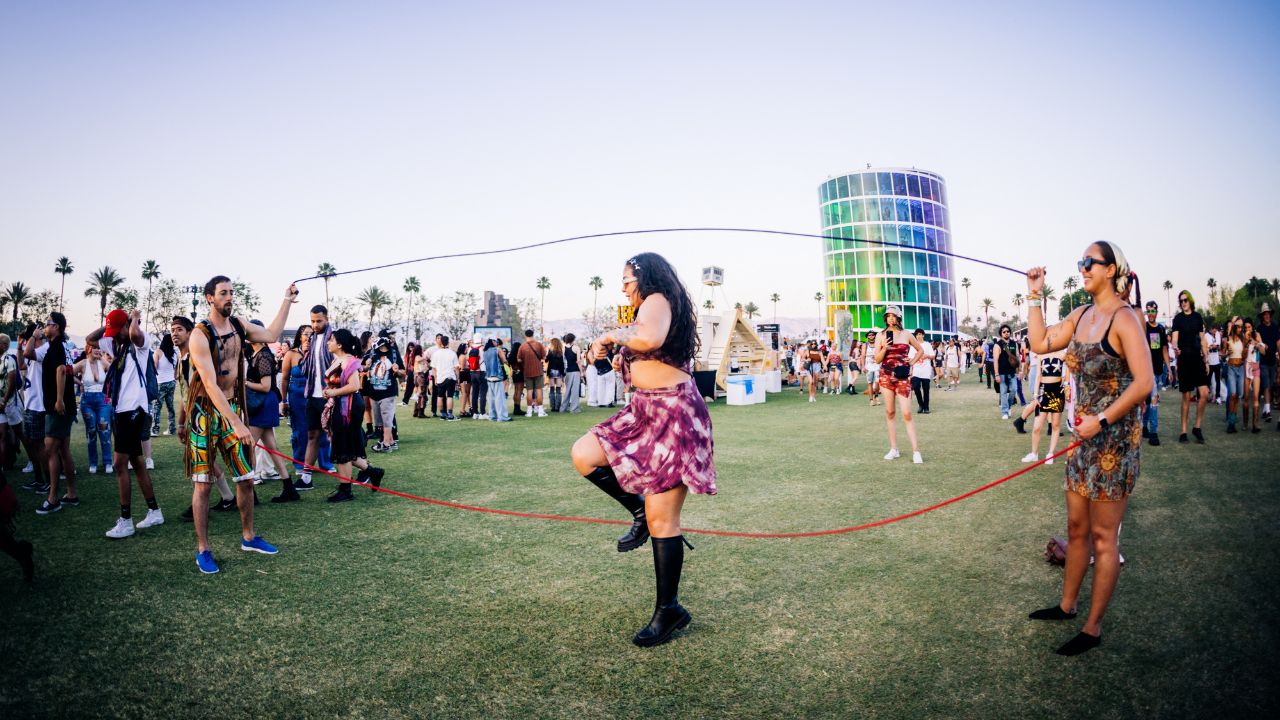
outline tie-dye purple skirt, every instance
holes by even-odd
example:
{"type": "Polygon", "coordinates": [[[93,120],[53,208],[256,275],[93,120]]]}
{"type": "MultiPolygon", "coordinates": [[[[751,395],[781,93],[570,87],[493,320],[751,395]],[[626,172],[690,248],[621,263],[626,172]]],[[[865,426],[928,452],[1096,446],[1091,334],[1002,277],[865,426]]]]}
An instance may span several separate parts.
{"type": "Polygon", "coordinates": [[[591,430],[600,443],[621,487],[628,492],[647,496],[664,492],[684,483],[693,493],[716,494],[712,427],[706,404],[691,379],[681,385],[664,388],[635,390],[628,405],[612,417],[591,430]]]}

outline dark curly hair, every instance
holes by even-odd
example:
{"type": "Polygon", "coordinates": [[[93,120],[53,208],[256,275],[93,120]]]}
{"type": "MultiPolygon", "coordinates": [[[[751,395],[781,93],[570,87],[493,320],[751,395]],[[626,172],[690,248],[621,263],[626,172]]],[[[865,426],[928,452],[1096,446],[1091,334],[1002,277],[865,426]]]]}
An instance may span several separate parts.
{"type": "Polygon", "coordinates": [[[343,351],[347,354],[359,357],[361,353],[360,344],[359,340],[348,330],[344,328],[334,332],[333,337],[343,351]]]}
{"type": "Polygon", "coordinates": [[[697,353],[700,343],[697,324],[697,312],[690,294],[668,261],[657,253],[646,252],[635,255],[627,261],[637,279],[637,291],[642,299],[656,293],[663,295],[671,306],[671,322],[667,337],[662,346],[662,352],[675,364],[683,364],[693,359],[697,353]]]}

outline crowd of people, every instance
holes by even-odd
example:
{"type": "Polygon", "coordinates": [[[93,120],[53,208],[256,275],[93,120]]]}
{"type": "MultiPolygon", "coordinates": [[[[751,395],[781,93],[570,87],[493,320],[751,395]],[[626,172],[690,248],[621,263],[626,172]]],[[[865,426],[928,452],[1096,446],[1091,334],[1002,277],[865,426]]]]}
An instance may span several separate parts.
{"type": "MultiPolygon", "coordinates": [[[[440,333],[429,348],[410,341],[402,353],[393,329],[360,334],[330,325],[327,307],[317,304],[286,344],[279,342],[298,291],[291,285],[270,325],[234,316],[232,282],[217,275],[204,288],[209,314],[198,322],[178,315],[158,340],[144,329],[140,312],[116,309],[75,348],[69,340],[66,317],[53,311],[43,324],[25,327],[11,355],[9,336],[0,334],[0,461],[9,468],[21,445],[33,478],[22,487],[44,496],[34,512],[45,517],[79,504],[78,470],[70,449],[73,424],[83,422],[90,473],[115,476],[120,513],[105,537],[119,540],[166,522],[151,481],[151,437],[175,434],[183,445],[184,473],[193,483],[192,502],[182,517],[195,523],[197,567],[206,574],[220,571],[208,539],[209,511],[240,513],[242,551],[273,555],[279,551],[254,530],[255,484],[274,478],[282,484],[272,503],[294,503],[315,486],[313,467],[339,478],[329,503],[354,500],[353,481],[379,488],[386,476],[365,451],[383,454],[399,450],[396,405],[413,405],[412,419],[509,421],[580,411],[580,404],[627,408],[579,439],[571,451],[576,469],[631,514],[632,526],[616,545],[622,553],[652,541],[659,594],[653,619],[633,640],[643,646],[664,642],[691,620],[675,596],[684,557],[679,512],[687,491],[715,494],[709,415],[692,377],[697,319],[687,292],[664,259],[647,253],[627,262],[622,290],[637,311],[635,324],[604,333],[584,348],[573,333],[539,340],[531,329],[515,342],[475,335],[457,345],[440,333]],[[277,446],[274,432],[286,417],[290,428],[290,453],[277,446]],[[135,481],[147,509],[135,523],[132,498],[135,481]]],[[[1019,334],[1005,324],[992,339],[927,339],[925,331],[904,329],[899,307],[884,310],[883,326],[841,349],[817,340],[786,344],[781,359],[787,381],[816,403],[818,394],[858,394],[861,379],[869,406],[884,405],[890,460],[899,458],[897,420],[901,416],[916,464],[924,462],[913,415],[931,413],[931,390],[954,391],[971,368],[996,396],[992,402],[1020,434],[1034,416],[1028,463],[1041,461],[1041,435],[1050,431],[1044,462],[1052,465],[1065,424],[1076,441],[1067,451],[1068,555],[1061,603],[1031,614],[1032,619],[1073,619],[1087,555],[1097,568],[1089,620],[1059,652],[1075,655],[1099,644],[1102,615],[1119,574],[1118,534],[1125,503],[1138,477],[1140,440],[1159,446],[1158,410],[1161,387],[1175,386],[1182,396],[1179,442],[1205,442],[1203,423],[1207,403],[1226,403],[1225,432],[1259,431],[1270,418],[1280,339],[1269,304],[1262,305],[1257,319],[1233,317],[1222,328],[1206,324],[1185,290],[1169,329],[1157,321],[1159,306],[1149,301],[1140,317],[1129,299],[1137,279],[1114,244],[1094,243],[1078,265],[1092,302],[1047,328],[1042,313],[1043,269],[1028,272],[1029,326],[1019,334]]],[[[11,523],[3,522],[0,545],[32,577],[32,546],[13,537],[11,523]]],[[[12,511],[12,486],[0,483],[0,515],[12,511]]]]}

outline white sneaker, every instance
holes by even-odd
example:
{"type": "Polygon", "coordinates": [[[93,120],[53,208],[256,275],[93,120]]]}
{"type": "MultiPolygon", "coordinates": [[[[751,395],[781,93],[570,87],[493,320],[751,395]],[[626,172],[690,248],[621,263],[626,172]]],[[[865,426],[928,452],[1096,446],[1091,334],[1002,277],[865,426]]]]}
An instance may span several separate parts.
{"type": "Polygon", "coordinates": [[[113,464],[107,463],[104,467],[104,474],[114,474],[114,469],[113,464]]]}
{"type": "Polygon", "coordinates": [[[153,458],[147,456],[145,463],[146,469],[150,470],[155,468],[153,458]]]}
{"type": "Polygon", "coordinates": [[[133,535],[135,531],[135,527],[132,519],[118,518],[117,522],[114,527],[105,533],[106,537],[114,539],[121,539],[129,537],[133,535]]]}
{"type": "Polygon", "coordinates": [[[1049,457],[1051,458],[1046,459],[1044,464],[1047,465],[1053,465],[1055,461],[1054,457],[1049,457]]]}
{"type": "Polygon", "coordinates": [[[1023,463],[1031,463],[1038,462],[1039,458],[1038,454],[1034,453],[1029,453],[1023,457],[1022,460],[1023,463]]]}
{"type": "Polygon", "coordinates": [[[164,516],[159,508],[153,510],[149,509],[145,518],[136,524],[137,529],[144,529],[155,526],[160,525],[164,523],[164,516]]]}
{"type": "Polygon", "coordinates": [[[21,471],[24,473],[30,473],[34,472],[34,468],[33,464],[30,460],[21,471]]]}
{"type": "Polygon", "coordinates": [[[93,474],[97,474],[97,466],[95,465],[89,465],[88,469],[88,473],[92,475],[93,474]]]}
{"type": "Polygon", "coordinates": [[[810,396],[808,402],[813,403],[817,402],[816,401],[816,397],[810,396]]]}
{"type": "Polygon", "coordinates": [[[923,464],[923,458],[921,453],[917,451],[918,452],[913,452],[912,460],[914,464],[923,464]]]}
{"type": "Polygon", "coordinates": [[[1007,414],[1002,414],[1001,420],[1007,420],[1009,419],[1009,415],[1007,414]]]}
{"type": "Polygon", "coordinates": [[[900,453],[898,449],[893,448],[884,456],[884,460],[892,460],[896,459],[900,457],[900,453]]]}

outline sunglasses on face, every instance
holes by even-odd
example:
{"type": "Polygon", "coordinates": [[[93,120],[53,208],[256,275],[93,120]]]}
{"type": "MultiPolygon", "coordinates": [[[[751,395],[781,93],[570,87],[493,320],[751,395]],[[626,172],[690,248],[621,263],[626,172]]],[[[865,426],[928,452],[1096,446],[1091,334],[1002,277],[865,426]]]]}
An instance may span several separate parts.
{"type": "Polygon", "coordinates": [[[1077,262],[1077,266],[1080,271],[1086,272],[1090,271],[1093,266],[1098,265],[1105,266],[1115,264],[1111,262],[1089,256],[1087,256],[1077,262]]]}
{"type": "Polygon", "coordinates": [[[1189,299],[1185,298],[1179,298],[1178,303],[1181,304],[1186,304],[1190,302],[1189,299]]]}

